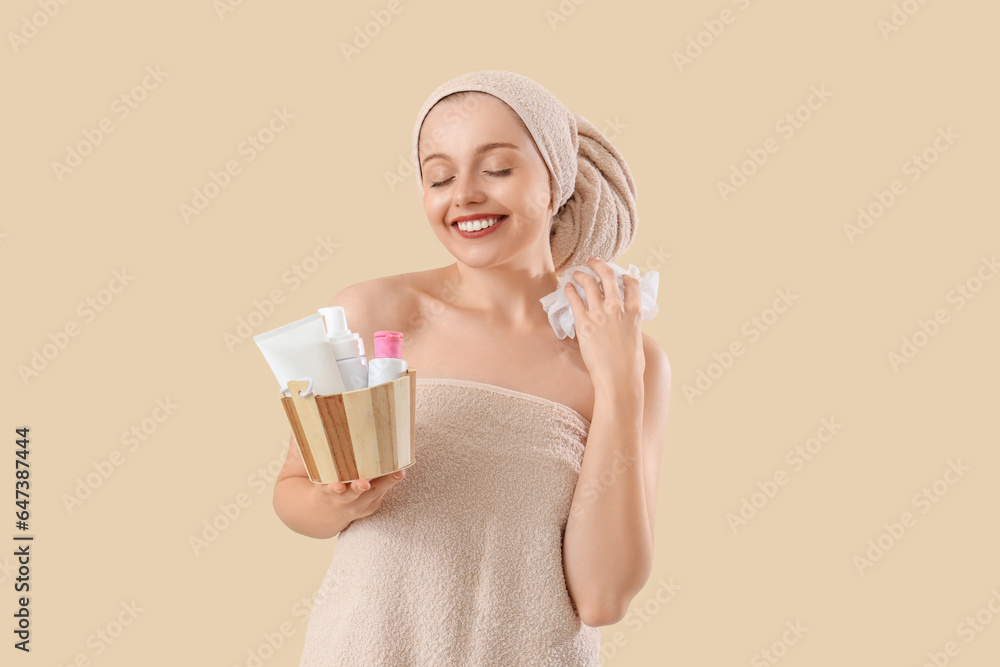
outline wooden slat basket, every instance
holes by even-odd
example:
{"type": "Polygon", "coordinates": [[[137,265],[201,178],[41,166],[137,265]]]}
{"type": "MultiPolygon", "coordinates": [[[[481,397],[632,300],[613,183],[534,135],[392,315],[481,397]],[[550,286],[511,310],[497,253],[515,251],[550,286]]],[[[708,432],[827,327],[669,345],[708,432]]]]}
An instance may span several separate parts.
{"type": "Polygon", "coordinates": [[[411,367],[405,375],[392,381],[371,387],[336,394],[300,396],[311,384],[306,380],[288,382],[290,397],[282,396],[281,400],[310,478],[315,483],[346,482],[364,478],[369,479],[409,467],[414,461],[416,371],[411,367]]]}

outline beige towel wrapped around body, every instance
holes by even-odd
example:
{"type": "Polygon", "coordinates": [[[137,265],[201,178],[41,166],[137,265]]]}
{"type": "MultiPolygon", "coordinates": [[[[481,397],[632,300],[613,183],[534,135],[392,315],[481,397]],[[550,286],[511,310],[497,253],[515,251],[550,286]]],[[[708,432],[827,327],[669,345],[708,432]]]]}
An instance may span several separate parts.
{"type": "Polygon", "coordinates": [[[566,587],[562,555],[562,539],[581,466],[589,422],[570,407],[533,395],[475,381],[417,377],[415,436],[416,460],[403,481],[390,490],[375,513],[351,523],[336,539],[333,557],[310,613],[300,667],[459,667],[532,666],[585,667],[599,665],[600,629],[582,624],[566,587]]]}

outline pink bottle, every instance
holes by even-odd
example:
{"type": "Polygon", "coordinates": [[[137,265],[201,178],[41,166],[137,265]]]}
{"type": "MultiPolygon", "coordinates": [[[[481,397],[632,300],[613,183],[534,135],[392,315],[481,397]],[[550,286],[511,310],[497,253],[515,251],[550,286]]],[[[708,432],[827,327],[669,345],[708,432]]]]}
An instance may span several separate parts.
{"type": "Polygon", "coordinates": [[[400,378],[407,373],[408,369],[406,361],[401,358],[401,352],[403,340],[403,333],[394,331],[375,331],[374,336],[374,357],[368,364],[368,388],[400,378]]]}

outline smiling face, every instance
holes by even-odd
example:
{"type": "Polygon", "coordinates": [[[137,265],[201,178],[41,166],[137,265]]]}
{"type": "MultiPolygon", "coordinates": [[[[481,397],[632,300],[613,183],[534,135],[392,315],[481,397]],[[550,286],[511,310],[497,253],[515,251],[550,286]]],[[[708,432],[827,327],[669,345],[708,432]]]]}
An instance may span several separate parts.
{"type": "Polygon", "coordinates": [[[418,146],[422,175],[424,209],[433,230],[448,251],[464,264],[473,267],[493,266],[526,252],[550,263],[549,233],[551,216],[549,172],[528,131],[510,107],[492,95],[475,92],[442,99],[427,115],[421,127],[418,146]],[[471,230],[465,231],[456,222],[471,221],[471,230]]]}

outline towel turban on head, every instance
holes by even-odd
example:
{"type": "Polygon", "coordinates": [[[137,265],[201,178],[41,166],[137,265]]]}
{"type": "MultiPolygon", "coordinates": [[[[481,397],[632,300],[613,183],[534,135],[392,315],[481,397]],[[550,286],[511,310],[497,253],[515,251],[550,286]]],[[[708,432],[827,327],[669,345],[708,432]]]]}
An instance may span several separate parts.
{"type": "Polygon", "coordinates": [[[506,103],[524,122],[549,171],[554,215],[550,241],[555,271],[559,272],[568,267],[584,263],[592,255],[610,263],[630,246],[637,227],[636,188],[627,164],[614,146],[595,126],[582,116],[572,113],[545,88],[530,78],[513,72],[494,70],[481,70],[463,74],[440,85],[425,101],[418,115],[413,133],[412,154],[416,173],[418,192],[423,196],[422,171],[418,155],[418,142],[423,121],[433,106],[444,97],[460,91],[477,91],[491,94],[506,103]]]}

